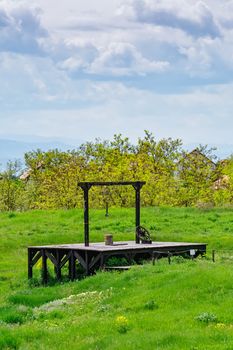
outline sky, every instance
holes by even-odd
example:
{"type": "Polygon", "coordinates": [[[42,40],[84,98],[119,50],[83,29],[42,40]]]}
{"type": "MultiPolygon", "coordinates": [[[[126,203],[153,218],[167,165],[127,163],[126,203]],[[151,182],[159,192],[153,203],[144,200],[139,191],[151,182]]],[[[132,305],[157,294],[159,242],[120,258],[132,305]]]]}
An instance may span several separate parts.
{"type": "Polygon", "coordinates": [[[181,138],[184,143],[223,144],[232,144],[233,116],[233,0],[227,0],[110,0],[30,0],[26,1],[14,0],[0,0],[0,138],[21,139],[25,141],[30,138],[39,137],[62,140],[66,142],[78,140],[111,139],[114,134],[122,133],[133,141],[144,135],[144,129],[150,130],[157,138],[181,138]]]}

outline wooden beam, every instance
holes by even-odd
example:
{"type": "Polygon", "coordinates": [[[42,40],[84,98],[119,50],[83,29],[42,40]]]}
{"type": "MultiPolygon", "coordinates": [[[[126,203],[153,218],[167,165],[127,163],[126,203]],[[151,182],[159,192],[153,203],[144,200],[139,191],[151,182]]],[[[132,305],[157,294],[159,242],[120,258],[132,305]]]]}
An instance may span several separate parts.
{"type": "Polygon", "coordinates": [[[46,255],[55,266],[57,266],[57,261],[55,257],[49,252],[46,250],[45,249],[45,253],[46,255]]]}
{"type": "Polygon", "coordinates": [[[71,255],[71,251],[69,251],[61,261],[60,267],[62,268],[66,263],[69,259],[71,255]]]}
{"type": "Polygon", "coordinates": [[[28,248],[28,279],[31,279],[33,276],[33,268],[32,259],[33,253],[32,249],[28,248]]]}
{"type": "Polygon", "coordinates": [[[84,238],[85,246],[89,246],[89,195],[88,197],[89,189],[87,185],[84,189],[84,238]]]}
{"type": "Polygon", "coordinates": [[[57,262],[56,271],[56,276],[59,281],[61,278],[61,256],[59,251],[57,248],[56,253],[56,258],[57,262]]]}
{"type": "Polygon", "coordinates": [[[140,242],[140,240],[137,234],[137,230],[140,225],[140,188],[136,188],[135,191],[135,241],[138,245],[140,242]]]}
{"type": "Polygon", "coordinates": [[[90,270],[93,266],[94,268],[94,266],[98,261],[99,259],[100,261],[101,254],[100,253],[98,254],[94,257],[92,259],[89,266],[90,270]]]}
{"type": "Polygon", "coordinates": [[[94,186],[111,186],[128,185],[138,185],[140,184],[142,186],[147,183],[144,181],[115,181],[113,182],[80,182],[79,181],[78,186],[82,188],[87,185],[91,187],[94,186]]]}
{"type": "Polygon", "coordinates": [[[71,252],[71,255],[69,259],[69,277],[71,280],[72,282],[75,279],[76,275],[76,270],[75,261],[76,261],[73,249],[71,252]]]}
{"type": "Polygon", "coordinates": [[[81,264],[84,269],[86,270],[86,262],[85,261],[80,254],[76,251],[74,251],[74,255],[78,260],[81,264]]]}
{"type": "Polygon", "coordinates": [[[41,253],[42,255],[42,280],[43,284],[47,284],[48,278],[47,263],[47,257],[45,253],[45,249],[42,249],[41,253]]]}
{"type": "Polygon", "coordinates": [[[86,274],[88,277],[89,273],[89,258],[88,253],[89,252],[85,251],[85,255],[86,269],[86,274]]]}
{"type": "Polygon", "coordinates": [[[36,252],[36,253],[33,258],[32,261],[32,266],[34,266],[40,258],[42,256],[41,251],[40,251],[36,252]]]}
{"type": "Polygon", "coordinates": [[[146,182],[144,181],[127,181],[95,182],[91,182],[87,181],[89,182],[78,182],[78,186],[81,187],[84,193],[84,238],[85,246],[89,246],[89,200],[88,195],[89,191],[92,186],[113,186],[132,185],[134,188],[136,192],[136,198],[135,202],[136,210],[136,226],[135,239],[136,243],[140,243],[140,242],[137,236],[137,227],[140,226],[140,191],[143,186],[146,182]]]}
{"type": "Polygon", "coordinates": [[[105,258],[103,253],[101,253],[100,262],[100,269],[103,270],[104,270],[104,266],[105,268],[104,263],[104,258],[105,258]]]}

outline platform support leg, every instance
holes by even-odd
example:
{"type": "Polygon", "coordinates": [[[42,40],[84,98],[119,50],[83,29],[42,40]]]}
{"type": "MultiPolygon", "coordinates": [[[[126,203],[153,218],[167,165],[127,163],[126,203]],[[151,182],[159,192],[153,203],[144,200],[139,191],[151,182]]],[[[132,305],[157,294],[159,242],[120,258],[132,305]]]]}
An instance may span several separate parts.
{"type": "Polygon", "coordinates": [[[70,281],[74,281],[76,276],[76,258],[75,258],[73,250],[71,251],[71,255],[69,259],[69,278],[72,280],[70,281]]]}
{"type": "Polygon", "coordinates": [[[90,273],[89,268],[89,260],[88,253],[89,252],[85,251],[85,259],[86,269],[85,267],[86,271],[86,272],[87,277],[90,273]]]}
{"type": "Polygon", "coordinates": [[[170,266],[171,262],[171,258],[172,254],[168,251],[168,256],[167,254],[168,259],[168,263],[170,266]]]}
{"type": "Polygon", "coordinates": [[[33,271],[32,260],[32,256],[33,256],[32,252],[30,248],[28,248],[28,279],[31,279],[33,276],[33,271]]]}
{"type": "Polygon", "coordinates": [[[151,256],[152,258],[152,265],[155,265],[155,253],[153,251],[151,256]]]}
{"type": "Polygon", "coordinates": [[[61,258],[59,250],[57,250],[56,253],[56,257],[57,263],[56,267],[55,271],[56,269],[56,274],[57,280],[61,280],[61,258]]]}
{"type": "Polygon", "coordinates": [[[104,271],[105,270],[104,259],[104,254],[101,254],[100,261],[100,270],[104,271]]]}
{"type": "Polygon", "coordinates": [[[212,250],[212,261],[215,262],[215,250],[212,250]]]}
{"type": "Polygon", "coordinates": [[[47,262],[47,257],[45,253],[45,251],[43,248],[41,253],[42,257],[42,280],[43,284],[47,284],[48,280],[47,262]]]}

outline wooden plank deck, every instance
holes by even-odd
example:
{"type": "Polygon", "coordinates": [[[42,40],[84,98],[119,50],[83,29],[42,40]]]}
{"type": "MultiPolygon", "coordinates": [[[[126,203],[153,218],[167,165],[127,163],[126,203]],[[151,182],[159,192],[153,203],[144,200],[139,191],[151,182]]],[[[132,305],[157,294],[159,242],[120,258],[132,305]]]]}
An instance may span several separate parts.
{"type": "Polygon", "coordinates": [[[42,259],[42,270],[43,282],[47,283],[48,276],[47,269],[47,258],[51,261],[54,266],[57,279],[61,279],[61,268],[68,262],[69,264],[69,276],[72,281],[76,278],[76,266],[78,261],[85,271],[86,276],[92,273],[99,268],[104,268],[105,262],[109,257],[116,256],[120,256],[125,257],[130,264],[132,260],[147,258],[153,259],[157,257],[172,255],[190,254],[190,250],[195,250],[195,256],[206,253],[206,243],[174,242],[152,242],[152,244],[139,244],[134,241],[127,241],[123,242],[116,242],[112,245],[107,245],[103,242],[97,243],[90,243],[89,247],[81,243],[75,244],[44,245],[38,246],[32,246],[28,247],[28,278],[33,278],[33,267],[39,259],[42,259]]]}
{"type": "Polygon", "coordinates": [[[107,251],[126,250],[131,249],[135,250],[146,249],[150,249],[171,248],[182,247],[189,248],[190,246],[195,247],[199,247],[205,245],[206,247],[206,243],[201,243],[179,242],[153,242],[150,244],[138,244],[133,241],[122,241],[120,242],[116,242],[111,245],[107,245],[103,242],[90,243],[90,245],[86,247],[83,243],[71,244],[48,245],[36,246],[31,246],[27,248],[36,249],[70,249],[88,251],[99,251],[103,252],[107,251]]]}

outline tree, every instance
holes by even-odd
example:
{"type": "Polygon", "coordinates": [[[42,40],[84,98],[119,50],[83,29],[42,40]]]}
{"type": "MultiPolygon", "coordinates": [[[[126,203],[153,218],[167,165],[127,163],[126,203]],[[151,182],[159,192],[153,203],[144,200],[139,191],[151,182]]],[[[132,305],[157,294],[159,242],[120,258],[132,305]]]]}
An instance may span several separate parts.
{"type": "Polygon", "coordinates": [[[179,184],[177,194],[177,204],[180,205],[190,206],[200,204],[209,203],[213,204],[213,184],[216,177],[216,165],[213,161],[215,155],[211,156],[213,149],[208,150],[206,146],[197,148],[191,152],[183,152],[183,153],[178,165],[178,182],[179,184]]]}
{"type": "Polygon", "coordinates": [[[1,173],[0,178],[0,209],[2,210],[9,211],[13,211],[17,209],[22,209],[23,205],[23,201],[20,200],[23,194],[23,185],[21,181],[19,180],[18,175],[21,169],[21,164],[18,160],[13,162],[9,161],[6,166],[6,170],[1,173]]]}
{"type": "Polygon", "coordinates": [[[170,138],[156,141],[154,135],[145,129],[145,135],[143,139],[139,139],[137,148],[139,161],[138,162],[141,168],[141,172],[144,176],[147,183],[144,189],[145,197],[145,204],[149,205],[174,204],[176,191],[176,183],[174,175],[176,170],[176,166],[181,154],[181,147],[182,143],[180,139],[173,140],[170,138]]]}

